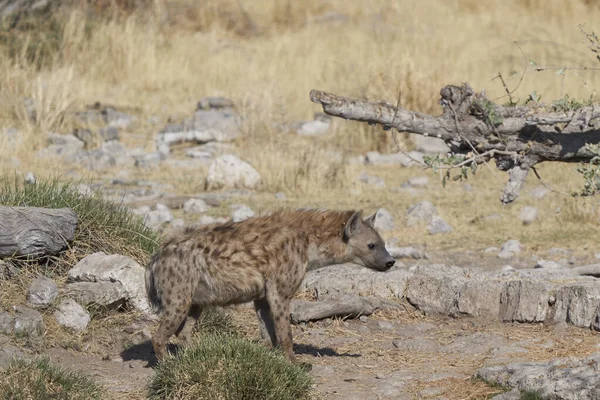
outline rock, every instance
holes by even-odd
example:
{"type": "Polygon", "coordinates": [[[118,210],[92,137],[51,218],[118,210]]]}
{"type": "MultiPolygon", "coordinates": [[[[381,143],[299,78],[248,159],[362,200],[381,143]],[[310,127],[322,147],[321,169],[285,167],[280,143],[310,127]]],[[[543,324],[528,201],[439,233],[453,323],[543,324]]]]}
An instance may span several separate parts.
{"type": "Polygon", "coordinates": [[[98,132],[100,136],[104,141],[119,140],[120,140],[120,137],[118,128],[114,126],[107,126],[109,127],[100,128],[98,132]]]}
{"type": "Polygon", "coordinates": [[[414,166],[418,165],[423,164],[423,154],[419,152],[413,151],[407,155],[400,153],[389,154],[383,155],[376,151],[372,151],[367,153],[365,157],[365,163],[375,165],[400,165],[406,167],[414,166]],[[416,160],[417,162],[413,161],[416,160]]]}
{"type": "Polygon", "coordinates": [[[224,223],[228,221],[228,219],[226,218],[216,218],[211,216],[205,215],[204,215],[198,219],[197,224],[200,225],[206,225],[216,223],[224,223]]]}
{"type": "Polygon", "coordinates": [[[233,223],[234,222],[240,222],[256,215],[256,213],[249,207],[245,205],[241,204],[235,204],[230,206],[234,210],[231,215],[233,223]]]}
{"type": "Polygon", "coordinates": [[[327,133],[331,126],[331,118],[320,117],[318,120],[317,118],[314,120],[300,123],[300,125],[297,130],[297,135],[308,136],[321,136],[327,133]]]}
{"type": "Polygon", "coordinates": [[[563,269],[563,266],[557,262],[545,260],[539,259],[534,267],[534,268],[539,269],[539,268],[550,269],[558,270],[563,269]]]}
{"type": "Polygon", "coordinates": [[[484,253],[495,253],[500,251],[501,250],[496,247],[489,247],[484,250],[484,253]]]}
{"type": "Polygon", "coordinates": [[[595,353],[585,358],[571,357],[563,358],[542,362],[514,363],[513,364],[487,367],[478,370],[477,377],[486,381],[501,385],[515,388],[522,392],[537,392],[537,398],[548,399],[579,400],[594,400],[600,397],[600,381],[598,377],[598,369],[600,365],[600,353],[595,353]]]}
{"type": "Polygon", "coordinates": [[[461,286],[467,281],[466,270],[458,267],[433,266],[415,266],[408,270],[414,274],[407,279],[405,295],[407,300],[415,307],[427,313],[431,313],[447,315],[456,315],[458,311],[457,307],[459,294],[461,286]]]}
{"type": "Polygon", "coordinates": [[[409,207],[407,211],[406,218],[406,225],[410,227],[417,225],[421,223],[427,223],[431,222],[434,216],[437,215],[437,211],[434,205],[430,202],[426,200],[422,201],[409,207]]]}
{"type": "Polygon", "coordinates": [[[402,187],[408,187],[419,188],[426,187],[428,184],[428,177],[424,176],[420,176],[416,177],[413,177],[409,178],[407,182],[402,185],[402,187]]]}
{"type": "Polygon", "coordinates": [[[58,306],[53,315],[56,319],[59,325],[71,329],[78,331],[82,331],[86,329],[91,319],[90,314],[82,307],[78,303],[71,299],[64,299],[58,306]]]}
{"type": "Polygon", "coordinates": [[[17,275],[19,271],[18,270],[13,264],[7,261],[1,260],[0,261],[0,281],[3,280],[7,280],[17,275]]]}
{"type": "Polygon", "coordinates": [[[183,210],[186,213],[203,213],[207,211],[208,211],[209,207],[204,200],[200,199],[191,198],[184,203],[183,210]]]}
{"type": "Polygon", "coordinates": [[[36,183],[37,179],[33,172],[27,172],[27,173],[24,179],[24,183],[27,185],[33,185],[36,183]]]}
{"type": "Polygon", "coordinates": [[[158,164],[163,161],[167,158],[165,153],[160,151],[138,155],[134,157],[134,166],[139,167],[146,167],[158,164]]]}
{"type": "Polygon", "coordinates": [[[162,204],[158,203],[156,206],[155,210],[151,210],[149,206],[143,206],[133,210],[132,211],[133,214],[141,216],[145,225],[151,228],[156,229],[161,227],[165,224],[171,222],[174,218],[169,208],[162,204]]]}
{"type": "Polygon", "coordinates": [[[550,193],[549,189],[543,186],[537,186],[530,191],[530,196],[536,199],[541,199],[545,197],[550,193]]]}
{"type": "Polygon", "coordinates": [[[186,156],[192,158],[202,160],[204,164],[210,165],[214,158],[224,153],[231,152],[233,148],[230,144],[226,143],[216,142],[209,142],[209,143],[186,150],[186,156]]]}
{"type": "Polygon", "coordinates": [[[600,252],[596,253],[595,253],[594,257],[597,259],[600,259],[600,252]]]}
{"type": "Polygon", "coordinates": [[[533,281],[519,280],[514,280],[506,283],[503,288],[500,297],[500,311],[499,315],[501,320],[507,322],[540,322],[544,321],[549,309],[549,305],[551,285],[542,281],[537,282],[533,281]]]}
{"type": "Polygon", "coordinates": [[[359,175],[358,180],[365,183],[369,185],[372,185],[376,187],[382,188],[386,187],[385,182],[382,178],[376,176],[372,176],[367,174],[364,172],[359,175]]]}
{"type": "Polygon", "coordinates": [[[415,144],[416,150],[422,153],[430,155],[439,153],[444,154],[449,153],[450,149],[442,139],[431,137],[426,137],[422,135],[416,134],[411,134],[410,137],[411,141],[415,144]]]}
{"type": "Polygon", "coordinates": [[[170,223],[170,227],[174,229],[183,229],[185,226],[185,221],[181,218],[174,218],[170,223]]]}
{"type": "Polygon", "coordinates": [[[380,232],[387,232],[395,229],[395,223],[394,218],[389,211],[384,208],[379,208],[376,213],[375,221],[374,225],[376,230],[380,232]]]}
{"type": "Polygon", "coordinates": [[[507,272],[511,271],[515,271],[515,267],[514,269],[511,265],[506,265],[501,268],[501,271],[507,272]]]}
{"type": "Polygon", "coordinates": [[[537,218],[538,212],[537,208],[529,206],[527,206],[522,208],[520,214],[519,213],[519,218],[524,225],[528,225],[534,222],[537,218]]]}
{"type": "Polygon", "coordinates": [[[84,143],[76,137],[72,135],[62,135],[50,133],[47,140],[48,144],[46,148],[39,150],[37,154],[43,157],[45,156],[58,157],[70,159],[84,148],[84,143]]]}
{"type": "Polygon", "coordinates": [[[40,276],[33,281],[29,287],[27,297],[28,302],[35,308],[47,308],[56,298],[58,294],[58,289],[56,283],[51,279],[44,276],[40,276]]]}
{"type": "Polygon", "coordinates": [[[209,169],[206,181],[207,190],[214,189],[218,189],[223,187],[255,189],[260,183],[261,179],[260,174],[249,164],[230,154],[226,154],[218,157],[214,160],[209,169]]]}
{"type": "Polygon", "coordinates": [[[14,306],[15,313],[14,318],[14,333],[18,335],[26,334],[33,336],[39,336],[43,334],[44,330],[44,325],[42,315],[37,311],[21,305],[14,306]]]}
{"type": "Polygon", "coordinates": [[[224,97],[216,96],[208,96],[200,99],[197,103],[196,111],[197,110],[219,109],[226,108],[234,108],[234,102],[230,99],[224,97]]]}
{"type": "Polygon", "coordinates": [[[125,289],[120,283],[112,282],[73,282],[65,286],[65,295],[86,306],[91,305],[113,310],[125,307],[127,298],[130,296],[125,289]]]}
{"type": "Polygon", "coordinates": [[[493,400],[520,400],[522,399],[520,391],[517,389],[513,389],[513,390],[503,393],[497,395],[491,398],[493,400]]]}
{"type": "Polygon", "coordinates": [[[211,109],[206,110],[202,109],[195,111],[194,116],[185,120],[179,124],[169,124],[162,129],[156,138],[170,145],[178,143],[187,142],[206,143],[214,141],[231,141],[238,137],[240,132],[239,127],[242,119],[235,111],[230,108],[211,109]]]}
{"type": "Polygon", "coordinates": [[[368,321],[368,317],[364,315],[363,315],[359,317],[359,321],[363,323],[367,323],[368,321]]]}
{"type": "Polygon", "coordinates": [[[422,250],[411,247],[397,247],[391,246],[386,248],[391,256],[396,259],[410,258],[411,259],[429,259],[428,255],[422,250]]]}
{"type": "Polygon", "coordinates": [[[343,264],[321,269],[310,271],[306,276],[301,286],[301,290],[315,295],[318,300],[338,298],[346,294],[351,294],[372,295],[383,298],[391,298],[389,297],[401,298],[404,294],[406,286],[406,282],[411,273],[405,270],[393,270],[383,273],[356,266],[352,264],[343,264]]]}
{"type": "MultiPolygon", "coordinates": [[[[11,343],[11,338],[5,335],[0,334],[0,370],[4,370],[13,360],[18,359],[23,359],[27,357],[25,353],[18,347],[11,343]]],[[[5,393],[5,397],[7,396],[5,393]]]]}
{"type": "Polygon", "coordinates": [[[443,233],[449,233],[453,231],[453,228],[443,219],[435,214],[431,220],[427,227],[428,230],[431,235],[443,233]]]}
{"type": "Polygon", "coordinates": [[[387,330],[391,330],[395,329],[395,325],[392,322],[388,321],[379,321],[377,325],[381,329],[387,330]]]}
{"type": "Polygon", "coordinates": [[[128,167],[134,165],[135,161],[135,158],[130,156],[128,151],[118,140],[110,140],[101,144],[100,148],[89,150],[83,150],[74,155],[73,162],[80,164],[93,171],[98,171],[117,166],[128,167]]]}
{"type": "Polygon", "coordinates": [[[6,312],[0,312],[0,333],[3,334],[12,334],[14,327],[14,318],[10,313],[6,312]]]}
{"type": "Polygon", "coordinates": [[[597,313],[600,308],[600,286],[595,282],[583,282],[581,283],[569,284],[556,290],[554,297],[554,315],[553,319],[555,323],[566,322],[575,326],[586,328],[593,327],[594,322],[597,317],[597,313]]]}
{"type": "Polygon", "coordinates": [[[502,245],[500,253],[498,255],[499,258],[504,259],[512,258],[512,257],[521,252],[521,245],[519,241],[517,240],[509,240],[502,245]]]}
{"type": "Polygon", "coordinates": [[[145,269],[132,259],[126,256],[114,254],[115,255],[108,255],[102,252],[98,252],[90,255],[79,261],[68,273],[68,277],[71,282],[112,283],[117,283],[121,285],[127,295],[125,301],[139,311],[147,313],[151,310],[146,296],[144,275],[145,269]]]}
{"type": "Polygon", "coordinates": [[[137,119],[136,117],[127,114],[119,111],[111,107],[104,107],[100,112],[104,123],[112,127],[116,127],[124,129],[129,129],[137,119]]]}

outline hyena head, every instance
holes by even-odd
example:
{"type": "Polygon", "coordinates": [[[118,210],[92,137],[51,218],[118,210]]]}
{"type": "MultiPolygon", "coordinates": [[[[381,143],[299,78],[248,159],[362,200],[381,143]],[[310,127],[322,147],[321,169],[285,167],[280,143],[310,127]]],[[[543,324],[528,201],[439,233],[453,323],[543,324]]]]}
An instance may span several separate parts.
{"type": "Polygon", "coordinates": [[[352,261],[367,268],[379,271],[387,271],[395,264],[395,260],[390,255],[386,249],[384,241],[374,227],[376,213],[362,221],[362,214],[360,211],[354,213],[346,223],[344,228],[343,239],[348,246],[347,251],[352,261]]]}

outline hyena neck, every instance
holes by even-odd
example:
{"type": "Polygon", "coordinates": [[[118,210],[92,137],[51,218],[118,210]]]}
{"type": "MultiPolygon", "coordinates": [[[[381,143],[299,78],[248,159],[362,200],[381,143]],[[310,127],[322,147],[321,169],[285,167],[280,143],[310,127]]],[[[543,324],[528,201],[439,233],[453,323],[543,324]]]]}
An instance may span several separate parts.
{"type": "Polygon", "coordinates": [[[347,256],[345,249],[341,248],[331,243],[323,243],[319,244],[314,242],[309,244],[308,251],[308,270],[313,270],[344,263],[351,261],[351,257],[347,256]]]}

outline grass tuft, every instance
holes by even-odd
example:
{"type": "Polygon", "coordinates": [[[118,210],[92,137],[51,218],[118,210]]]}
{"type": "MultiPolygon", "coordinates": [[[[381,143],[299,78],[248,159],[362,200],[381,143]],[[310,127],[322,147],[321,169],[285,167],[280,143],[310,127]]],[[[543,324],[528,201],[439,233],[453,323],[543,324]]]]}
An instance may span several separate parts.
{"type": "Polygon", "coordinates": [[[35,185],[23,185],[23,180],[16,176],[12,179],[6,176],[0,180],[0,205],[9,206],[23,206],[53,208],[59,208],[68,207],[76,213],[78,221],[75,237],[70,249],[59,258],[50,260],[55,263],[59,273],[86,256],[92,253],[102,251],[108,254],[120,254],[128,256],[145,265],[148,256],[156,249],[158,241],[157,233],[143,224],[140,218],[131,213],[127,208],[102,198],[96,193],[89,195],[80,193],[77,183],[71,182],[61,182],[57,179],[42,180],[38,179],[35,185]]]}
{"type": "Polygon", "coordinates": [[[231,335],[217,334],[204,336],[176,355],[167,359],[158,365],[155,376],[149,385],[149,399],[221,399],[225,400],[244,399],[286,400],[307,399],[311,396],[312,377],[300,367],[289,363],[279,351],[264,347],[231,335]]]}
{"type": "Polygon", "coordinates": [[[14,360],[5,371],[0,372],[0,398],[7,400],[52,399],[79,400],[102,399],[103,390],[91,378],[86,375],[63,368],[52,365],[48,359],[42,358],[32,361],[14,360]]]}

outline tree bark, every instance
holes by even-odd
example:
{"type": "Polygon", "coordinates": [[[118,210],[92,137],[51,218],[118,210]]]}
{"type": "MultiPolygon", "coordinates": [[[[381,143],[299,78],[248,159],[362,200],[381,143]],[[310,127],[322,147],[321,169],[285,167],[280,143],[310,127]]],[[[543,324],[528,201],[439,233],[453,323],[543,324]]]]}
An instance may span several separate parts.
{"type": "Polygon", "coordinates": [[[69,208],[53,209],[30,207],[8,207],[0,206],[0,257],[21,256],[39,257],[56,254],[67,248],[69,243],[73,241],[77,224],[77,215],[69,208]]]}
{"type": "Polygon", "coordinates": [[[371,101],[349,98],[316,90],[310,92],[311,101],[322,105],[324,112],[332,116],[374,124],[380,124],[386,129],[396,129],[400,132],[409,132],[443,139],[453,153],[462,154],[471,153],[477,163],[495,159],[497,169],[510,172],[509,181],[500,200],[506,204],[516,199],[531,167],[544,161],[580,162],[592,159],[594,153],[585,148],[585,144],[596,144],[600,142],[600,106],[592,105],[573,110],[561,112],[541,113],[541,105],[523,106],[502,106],[489,101],[483,93],[476,94],[466,83],[461,86],[446,86],[440,91],[443,110],[442,115],[434,116],[399,108],[385,101],[371,101]]]}
{"type": "Polygon", "coordinates": [[[368,316],[378,309],[388,308],[397,308],[398,304],[391,302],[386,302],[385,300],[370,296],[368,297],[361,297],[357,295],[347,295],[338,299],[318,301],[314,302],[301,300],[296,299],[292,301],[290,314],[292,322],[296,324],[303,322],[313,321],[333,317],[341,317],[356,318],[362,315],[368,316]]]}

